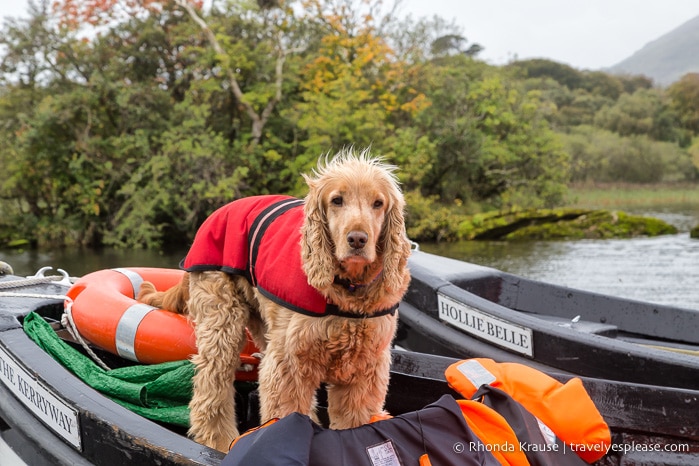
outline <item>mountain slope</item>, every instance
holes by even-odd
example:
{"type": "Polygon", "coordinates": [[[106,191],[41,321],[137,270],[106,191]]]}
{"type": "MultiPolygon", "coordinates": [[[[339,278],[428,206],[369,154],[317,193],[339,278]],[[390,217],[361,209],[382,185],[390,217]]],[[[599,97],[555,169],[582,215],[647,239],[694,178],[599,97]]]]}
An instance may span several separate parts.
{"type": "Polygon", "coordinates": [[[641,74],[651,78],[659,85],[666,86],[674,82],[688,72],[699,72],[699,15],[673,30],[648,44],[628,58],[613,66],[606,71],[615,74],[641,74]]]}

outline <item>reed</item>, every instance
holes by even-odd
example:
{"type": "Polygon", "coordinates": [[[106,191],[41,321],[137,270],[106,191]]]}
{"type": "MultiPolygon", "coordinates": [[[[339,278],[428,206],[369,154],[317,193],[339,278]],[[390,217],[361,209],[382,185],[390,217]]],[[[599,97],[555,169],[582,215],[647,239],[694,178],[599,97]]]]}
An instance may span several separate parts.
{"type": "Polygon", "coordinates": [[[589,185],[573,186],[569,188],[566,205],[571,207],[582,208],[607,209],[616,209],[650,207],[674,205],[699,205],[699,185],[694,184],[670,185],[597,184],[589,185]]]}

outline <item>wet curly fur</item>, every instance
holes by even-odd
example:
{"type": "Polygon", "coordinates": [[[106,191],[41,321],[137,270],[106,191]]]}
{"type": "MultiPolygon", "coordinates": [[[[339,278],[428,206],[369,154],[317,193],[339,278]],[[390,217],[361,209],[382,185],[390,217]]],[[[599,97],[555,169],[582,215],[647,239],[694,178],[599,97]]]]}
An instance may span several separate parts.
{"type": "MultiPolygon", "coordinates": [[[[323,382],[327,384],[330,427],[336,429],[351,428],[368,422],[371,416],[383,409],[389,379],[390,347],[396,328],[397,314],[371,318],[352,318],[337,316],[313,317],[291,311],[265,298],[245,278],[216,271],[186,273],[181,284],[163,293],[146,284],[138,297],[142,302],[179,312],[186,312],[195,325],[198,353],[191,358],[196,368],[193,397],[190,404],[190,435],[195,441],[226,452],[231,440],[237,436],[233,383],[240,353],[246,340],[244,329],[246,325],[264,354],[259,371],[259,388],[262,420],[285,416],[295,411],[313,415],[316,391],[323,382]]],[[[322,160],[311,176],[303,175],[310,189],[305,199],[301,249],[303,269],[310,285],[339,307],[369,316],[400,301],[410,282],[407,261],[410,251],[403,219],[404,200],[393,172],[395,168],[369,155],[368,149],[358,154],[347,148],[331,159],[322,160]],[[336,277],[365,285],[353,291],[336,282],[336,277]]]]}

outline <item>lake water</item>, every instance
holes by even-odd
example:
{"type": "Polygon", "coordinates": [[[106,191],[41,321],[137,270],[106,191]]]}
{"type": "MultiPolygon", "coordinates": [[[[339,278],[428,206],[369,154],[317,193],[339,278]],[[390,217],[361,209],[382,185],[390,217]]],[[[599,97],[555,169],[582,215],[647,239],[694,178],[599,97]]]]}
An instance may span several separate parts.
{"type": "MultiPolygon", "coordinates": [[[[478,241],[420,245],[422,250],[491,267],[530,278],[561,285],[647,301],[699,309],[699,240],[689,238],[688,230],[699,223],[699,205],[680,211],[670,208],[661,210],[635,212],[661,218],[677,226],[682,233],[658,237],[615,240],[540,241],[506,242],[478,241]]],[[[18,275],[33,275],[40,267],[47,266],[65,269],[70,275],[77,276],[105,268],[135,266],[176,267],[187,251],[183,249],[166,254],[151,251],[106,249],[101,251],[84,251],[69,249],[50,251],[22,251],[0,250],[0,259],[11,264],[18,275]]]]}
{"type": "Polygon", "coordinates": [[[689,238],[689,230],[699,223],[699,206],[689,206],[685,204],[653,209],[627,209],[629,213],[656,217],[676,226],[681,233],[651,238],[600,240],[499,242],[464,242],[453,244],[423,244],[421,250],[487,266],[529,278],[560,285],[645,301],[678,306],[699,310],[699,239],[689,238]]]}
{"type": "Polygon", "coordinates": [[[645,301],[675,305],[699,310],[699,240],[690,238],[688,232],[678,235],[620,240],[543,241],[510,243],[502,242],[474,242],[454,244],[422,245],[422,250],[492,267],[529,278],[560,285],[645,301]]]}

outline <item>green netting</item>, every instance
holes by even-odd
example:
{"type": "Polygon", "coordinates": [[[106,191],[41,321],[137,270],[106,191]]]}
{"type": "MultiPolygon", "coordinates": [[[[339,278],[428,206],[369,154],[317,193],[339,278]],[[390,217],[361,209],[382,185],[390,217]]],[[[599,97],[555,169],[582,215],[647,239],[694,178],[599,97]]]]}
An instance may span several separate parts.
{"type": "Polygon", "coordinates": [[[179,361],[150,365],[138,365],[120,368],[107,371],[98,366],[90,359],[60,339],[46,321],[39,315],[33,312],[24,317],[24,329],[30,338],[55,359],[88,385],[104,394],[117,403],[136,413],[152,420],[187,427],[189,426],[189,417],[188,404],[192,394],[192,377],[194,373],[194,365],[189,361],[179,361]]]}

